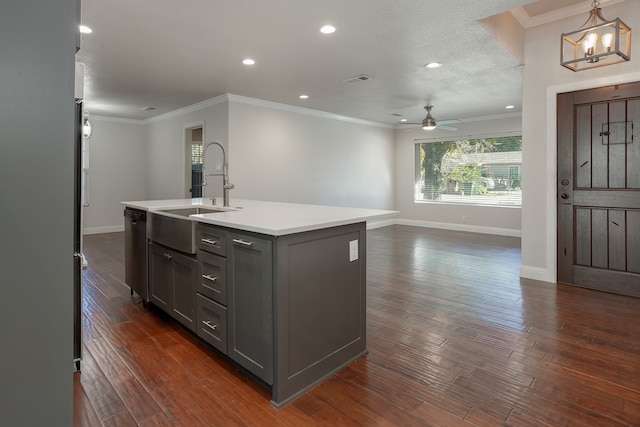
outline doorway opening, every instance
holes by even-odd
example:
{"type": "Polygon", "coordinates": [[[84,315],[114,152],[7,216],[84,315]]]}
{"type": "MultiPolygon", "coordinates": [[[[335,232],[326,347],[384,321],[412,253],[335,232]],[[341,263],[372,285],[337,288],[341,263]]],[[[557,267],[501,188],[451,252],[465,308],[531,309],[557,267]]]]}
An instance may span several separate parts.
{"type": "Polygon", "coordinates": [[[187,162],[186,167],[186,189],[185,193],[187,198],[202,198],[202,185],[203,159],[202,155],[203,151],[203,128],[202,125],[185,129],[185,138],[186,158],[187,162]]]}

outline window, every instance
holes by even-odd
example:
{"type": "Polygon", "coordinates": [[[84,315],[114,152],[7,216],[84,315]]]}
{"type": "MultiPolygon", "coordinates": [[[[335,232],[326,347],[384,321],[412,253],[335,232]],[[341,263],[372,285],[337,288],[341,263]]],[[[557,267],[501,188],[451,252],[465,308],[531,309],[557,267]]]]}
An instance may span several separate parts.
{"type": "Polygon", "coordinates": [[[203,160],[202,156],[203,152],[203,147],[202,142],[192,142],[191,147],[191,198],[198,198],[202,197],[202,182],[203,160]]]}
{"type": "Polygon", "coordinates": [[[522,177],[521,172],[522,154],[521,150],[522,136],[517,136],[500,137],[431,142],[416,142],[415,147],[415,202],[455,203],[481,205],[521,206],[522,177]]]}

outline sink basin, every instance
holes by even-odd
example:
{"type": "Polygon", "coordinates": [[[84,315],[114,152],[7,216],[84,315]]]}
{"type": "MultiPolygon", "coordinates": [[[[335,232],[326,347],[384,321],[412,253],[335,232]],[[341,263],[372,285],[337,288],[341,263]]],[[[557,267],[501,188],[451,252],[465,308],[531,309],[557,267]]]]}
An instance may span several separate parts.
{"type": "Polygon", "coordinates": [[[202,207],[189,207],[191,208],[171,209],[162,209],[161,211],[166,213],[183,216],[188,217],[189,215],[214,213],[221,212],[225,212],[225,210],[218,209],[214,208],[202,207]]]}
{"type": "Polygon", "coordinates": [[[196,230],[197,222],[190,219],[189,215],[220,212],[224,212],[224,210],[214,208],[202,207],[188,207],[190,208],[170,209],[160,209],[156,211],[151,211],[148,217],[148,231],[149,239],[155,242],[179,251],[190,254],[196,254],[196,230]]]}
{"type": "Polygon", "coordinates": [[[148,216],[147,223],[148,236],[150,240],[181,252],[192,254],[196,254],[196,232],[197,222],[188,217],[191,215],[200,214],[219,213],[239,210],[239,208],[198,206],[193,206],[185,208],[180,208],[158,209],[150,211],[148,216]]]}

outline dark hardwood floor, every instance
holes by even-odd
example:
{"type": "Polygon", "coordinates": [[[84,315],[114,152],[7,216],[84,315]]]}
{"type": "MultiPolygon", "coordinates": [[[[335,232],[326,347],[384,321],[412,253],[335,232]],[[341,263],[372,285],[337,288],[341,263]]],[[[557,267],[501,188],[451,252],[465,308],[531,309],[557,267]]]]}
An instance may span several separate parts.
{"type": "Polygon", "coordinates": [[[85,236],[84,245],[90,268],[84,272],[83,319],[84,354],[81,373],[74,373],[74,426],[303,426],[307,425],[348,426],[497,426],[640,426],[640,299],[520,279],[520,239],[400,226],[368,231],[367,341],[369,353],[280,410],[269,404],[270,393],[148,303],[145,309],[137,297],[131,297],[124,281],[123,233],[85,236]]]}

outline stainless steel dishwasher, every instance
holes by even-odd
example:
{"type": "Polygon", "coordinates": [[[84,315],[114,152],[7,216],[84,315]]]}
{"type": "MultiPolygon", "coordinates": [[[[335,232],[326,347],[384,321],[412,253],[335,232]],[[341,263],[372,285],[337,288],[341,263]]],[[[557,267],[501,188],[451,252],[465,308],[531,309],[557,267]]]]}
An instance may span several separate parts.
{"type": "Polygon", "coordinates": [[[131,289],[132,296],[134,291],[141,296],[143,300],[143,304],[149,300],[148,289],[147,260],[148,243],[147,242],[146,211],[127,207],[124,211],[125,223],[125,282],[131,289]]]}

